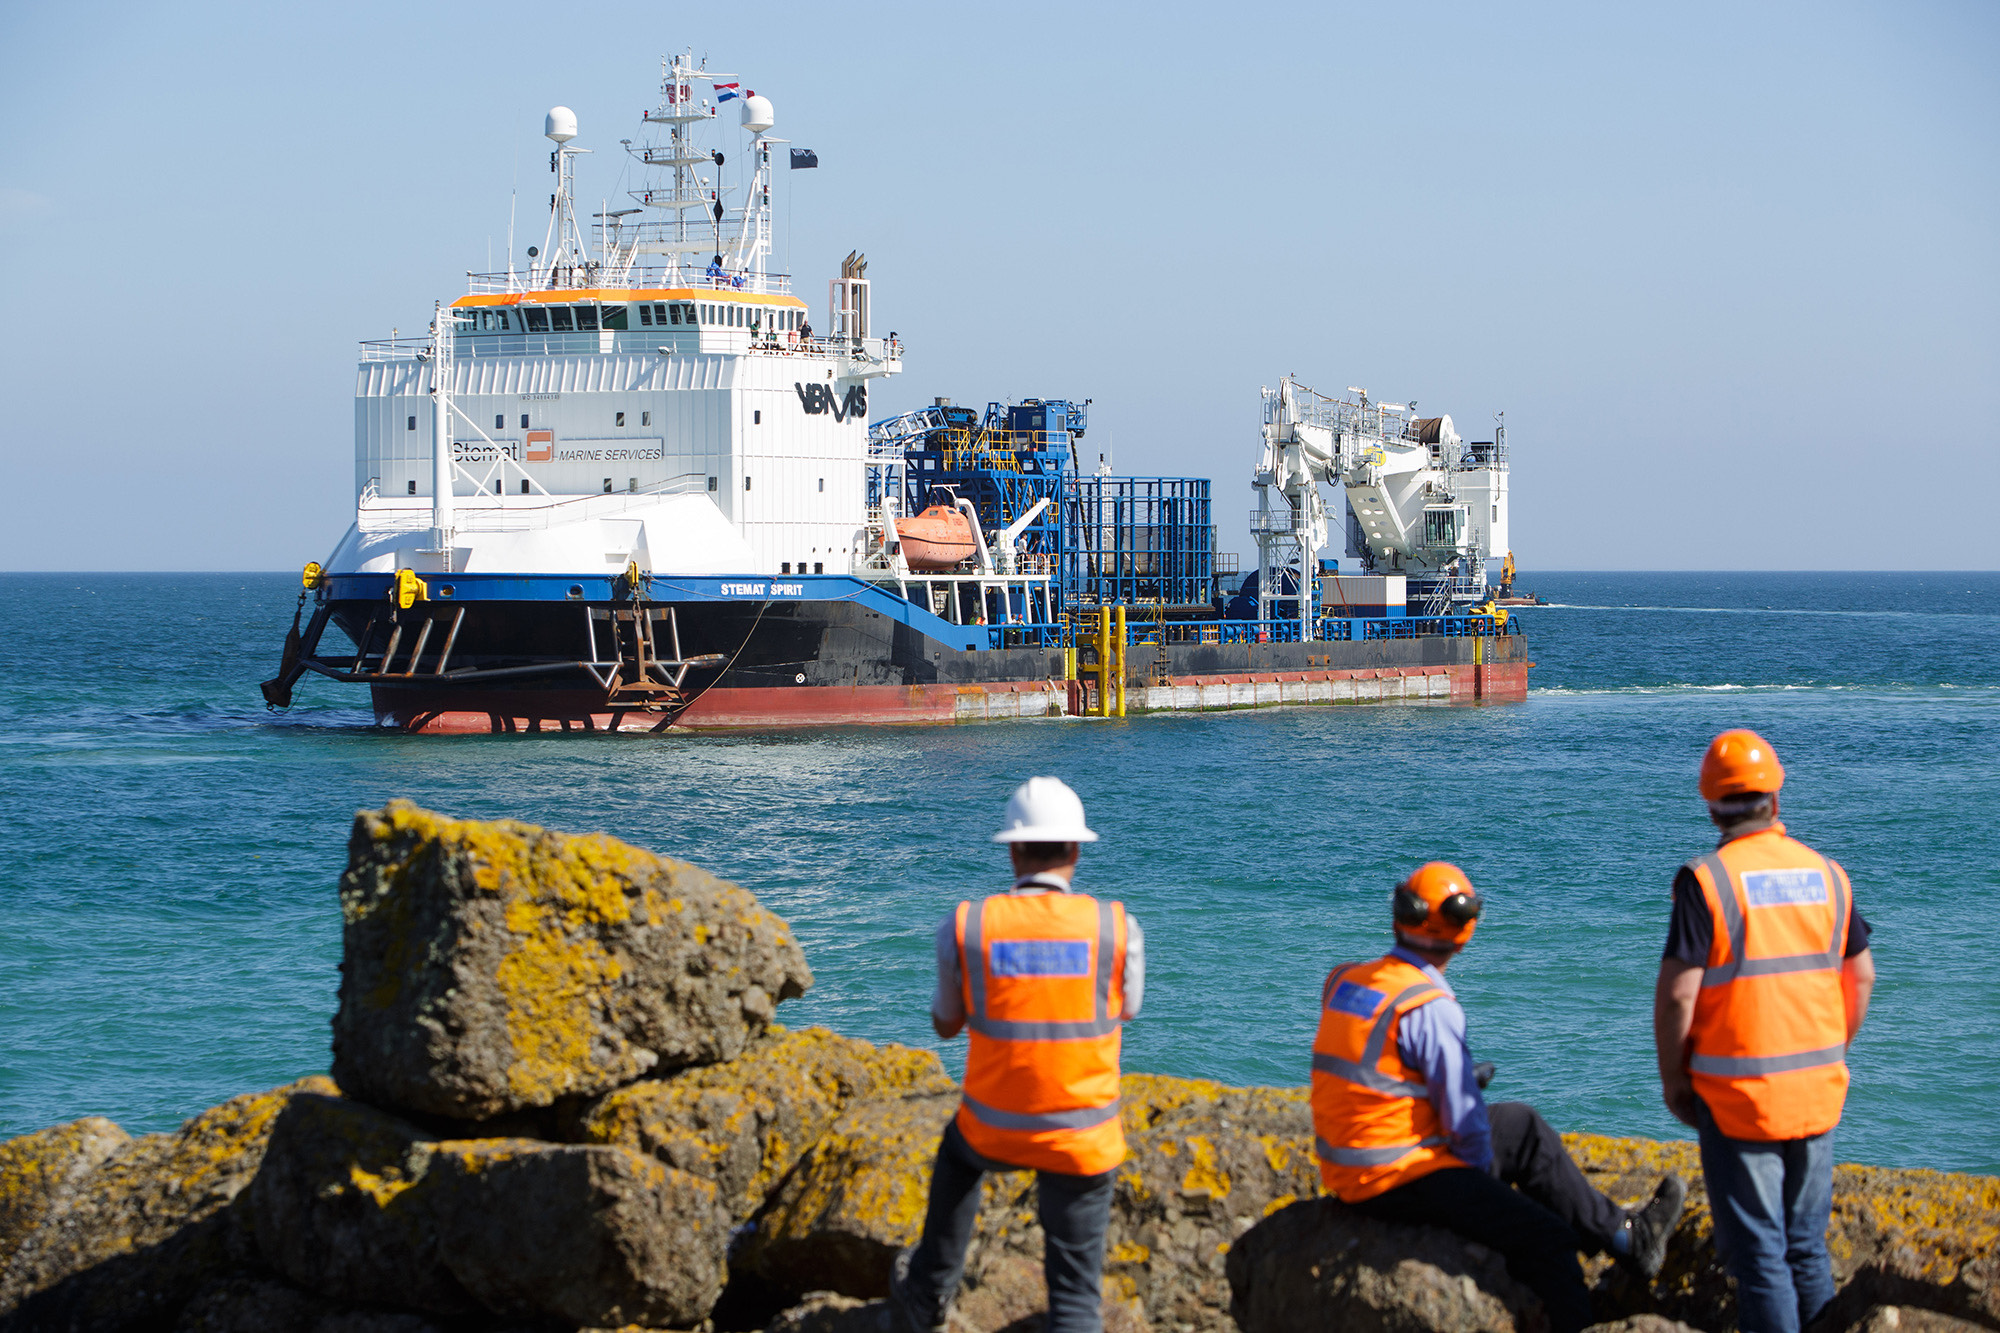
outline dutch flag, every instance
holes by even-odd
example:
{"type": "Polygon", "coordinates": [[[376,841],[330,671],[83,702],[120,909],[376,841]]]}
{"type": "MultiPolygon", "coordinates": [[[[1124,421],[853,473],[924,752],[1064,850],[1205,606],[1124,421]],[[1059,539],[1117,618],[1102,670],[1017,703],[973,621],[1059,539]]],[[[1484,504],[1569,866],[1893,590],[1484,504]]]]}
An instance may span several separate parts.
{"type": "Polygon", "coordinates": [[[738,91],[739,83],[714,83],[713,88],[717,96],[717,103],[726,101],[740,96],[738,91]]]}

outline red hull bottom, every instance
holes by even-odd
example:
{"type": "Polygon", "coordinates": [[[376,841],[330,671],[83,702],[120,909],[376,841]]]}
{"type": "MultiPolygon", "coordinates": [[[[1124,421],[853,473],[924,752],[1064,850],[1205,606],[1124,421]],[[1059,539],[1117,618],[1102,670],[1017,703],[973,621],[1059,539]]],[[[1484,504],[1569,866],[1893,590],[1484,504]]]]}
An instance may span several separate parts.
{"type": "MultiPolygon", "coordinates": [[[[634,709],[612,710],[589,691],[470,691],[376,690],[374,704],[378,721],[410,732],[470,734],[706,731],[859,725],[926,724],[1072,715],[1087,711],[1095,692],[1080,682],[1041,680],[973,685],[716,687],[703,692],[678,715],[634,709]]],[[[1285,671],[1175,677],[1165,685],[1127,684],[1127,714],[1321,704],[1518,702],[1526,699],[1528,662],[1517,662],[1345,670],[1285,671]]]]}

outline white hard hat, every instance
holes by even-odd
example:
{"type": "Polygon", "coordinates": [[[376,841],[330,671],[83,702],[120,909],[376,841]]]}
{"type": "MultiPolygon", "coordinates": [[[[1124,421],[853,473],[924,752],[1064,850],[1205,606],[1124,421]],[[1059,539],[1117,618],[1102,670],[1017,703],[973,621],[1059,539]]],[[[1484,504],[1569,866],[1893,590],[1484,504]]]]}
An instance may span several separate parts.
{"type": "Polygon", "coordinates": [[[1098,835],[1086,826],[1083,804],[1075,792],[1058,777],[1034,777],[1018,787],[1008,802],[1005,826],[992,840],[1001,843],[1027,842],[1080,843],[1098,841],[1098,835]]]}

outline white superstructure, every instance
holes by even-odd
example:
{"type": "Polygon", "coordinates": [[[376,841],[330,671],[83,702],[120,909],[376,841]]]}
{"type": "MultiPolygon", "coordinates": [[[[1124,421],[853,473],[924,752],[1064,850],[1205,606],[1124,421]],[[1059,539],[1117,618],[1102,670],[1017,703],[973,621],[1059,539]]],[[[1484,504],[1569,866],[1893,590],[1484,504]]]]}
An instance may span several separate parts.
{"type": "Polygon", "coordinates": [[[640,177],[629,204],[596,216],[594,250],[576,213],[577,118],[560,106],[545,121],[554,180],[547,234],[523,268],[471,276],[469,294],[437,310],[429,338],[363,344],[355,401],[356,521],[329,563],[328,573],[423,572],[608,573],[636,564],[646,573],[850,574],[881,547],[882,514],[869,512],[866,487],[868,383],[900,370],[900,345],[871,331],[865,259],[851,254],[829,286],[824,322],[816,327],[788,275],[772,272],[774,116],[770,101],[683,55],[665,62],[659,105],[644,114],[639,139],[622,141],[640,177]]]}
{"type": "Polygon", "coordinates": [[[1362,389],[1350,388],[1353,399],[1333,398],[1286,379],[1264,393],[1263,447],[1253,480],[1259,502],[1250,524],[1259,549],[1259,619],[1270,617],[1272,603],[1291,600],[1280,588],[1287,567],[1296,567],[1304,591],[1300,617],[1310,617],[1310,593],[1320,551],[1328,545],[1328,511],[1320,486],[1336,487],[1345,499],[1345,554],[1369,574],[1403,575],[1428,592],[1421,611],[1436,615],[1485,596],[1487,563],[1508,550],[1508,469],[1504,420],[1496,425],[1494,440],[1468,443],[1460,439],[1450,416],[1418,417],[1413,404],[1377,403],[1362,389]]]}

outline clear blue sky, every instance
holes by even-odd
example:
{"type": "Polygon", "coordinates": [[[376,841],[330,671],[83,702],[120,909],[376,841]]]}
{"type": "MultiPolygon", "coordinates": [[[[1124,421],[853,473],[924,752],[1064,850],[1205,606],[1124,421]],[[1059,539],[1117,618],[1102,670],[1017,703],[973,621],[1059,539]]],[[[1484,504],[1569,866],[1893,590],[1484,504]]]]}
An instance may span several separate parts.
{"type": "Polygon", "coordinates": [[[907,342],[906,375],[872,397],[876,412],[948,397],[1092,397],[1091,451],[1113,446],[1120,471],[1212,476],[1223,548],[1243,550],[1262,386],[1285,374],[1449,412],[1472,439],[1504,408],[1515,452],[1514,543],[1524,568],[2000,568],[2000,7],[1989,3],[1566,5],[698,6],[96,4],[0,7],[0,236],[10,274],[0,344],[8,439],[0,479],[0,569],[275,569],[323,558],[350,519],[354,342],[424,327],[431,305],[505,248],[509,187],[521,185],[519,248],[540,239],[548,189],[542,113],[564,102],[582,122],[582,196],[615,196],[619,140],[656,96],[659,55],[688,44],[775,101],[781,134],[819,151],[822,169],[783,180],[796,206],[779,246],[817,307],[841,254],[867,251],[879,319],[907,342]]]}

